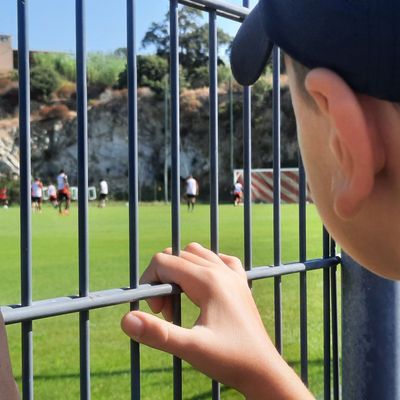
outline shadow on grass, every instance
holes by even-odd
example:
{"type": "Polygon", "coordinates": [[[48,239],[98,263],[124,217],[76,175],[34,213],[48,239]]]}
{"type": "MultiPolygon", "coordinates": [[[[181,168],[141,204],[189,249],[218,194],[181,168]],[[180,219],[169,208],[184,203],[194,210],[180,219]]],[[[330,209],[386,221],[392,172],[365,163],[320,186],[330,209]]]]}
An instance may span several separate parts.
{"type": "MultiPolygon", "coordinates": [[[[308,366],[314,366],[321,367],[321,369],[324,365],[324,360],[322,359],[314,359],[312,360],[308,360],[308,366]]],[[[301,364],[301,361],[299,360],[287,360],[287,363],[293,368],[300,368],[301,364]]]]}
{"type": "MultiPolygon", "coordinates": [[[[69,379],[79,379],[80,375],[79,372],[70,372],[72,373],[56,374],[38,374],[34,376],[34,381],[45,381],[69,379]]],[[[123,370],[105,371],[95,371],[91,372],[91,377],[94,378],[105,379],[118,376],[130,375],[130,369],[121,369],[123,370]]],[[[166,368],[150,368],[141,370],[141,375],[152,375],[168,373],[172,375],[173,369],[171,366],[166,368]]],[[[191,400],[204,400],[212,398],[212,390],[208,390],[187,398],[191,400]]],[[[323,359],[314,359],[308,361],[308,367],[315,367],[323,369],[324,363],[323,359]]],[[[292,368],[300,369],[300,360],[289,360],[288,363],[292,368]]],[[[194,369],[189,366],[183,366],[182,368],[183,372],[188,373],[195,371],[194,369]]],[[[221,386],[221,393],[230,392],[228,391],[233,390],[229,387],[221,386]]],[[[21,381],[21,376],[16,376],[17,383],[21,381]]]]}
{"type": "MultiPolygon", "coordinates": [[[[79,372],[74,373],[56,374],[34,374],[34,380],[42,380],[67,379],[75,379],[81,377],[79,372]]],[[[123,369],[125,370],[105,371],[91,372],[91,377],[96,378],[104,378],[125,375],[130,375],[130,369],[123,369]]],[[[167,368],[156,368],[142,369],[140,374],[154,374],[171,372],[171,374],[173,370],[172,366],[167,368]]],[[[21,380],[21,376],[17,374],[16,379],[17,381],[21,380]]],[[[185,370],[190,371],[191,367],[187,367],[182,369],[185,370]]]]}

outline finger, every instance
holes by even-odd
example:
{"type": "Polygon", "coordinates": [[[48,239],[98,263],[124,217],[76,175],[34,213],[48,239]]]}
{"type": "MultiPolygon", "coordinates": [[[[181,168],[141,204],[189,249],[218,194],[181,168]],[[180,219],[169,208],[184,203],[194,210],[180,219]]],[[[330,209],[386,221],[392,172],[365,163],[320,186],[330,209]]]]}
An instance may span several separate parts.
{"type": "Polygon", "coordinates": [[[138,311],[128,313],[124,316],[121,322],[121,327],[124,332],[133,339],[138,342],[175,355],[179,357],[183,357],[186,349],[190,348],[190,346],[194,334],[190,329],[183,328],[146,313],[138,311]]]}
{"type": "MultiPolygon", "coordinates": [[[[206,290],[210,280],[210,274],[206,268],[202,268],[188,260],[183,258],[163,253],[157,253],[152,259],[148,267],[140,279],[141,283],[154,283],[158,282],[165,283],[177,283],[193,302],[198,303],[200,298],[204,295],[204,291],[206,290]]],[[[152,299],[149,303],[154,311],[160,311],[165,305],[163,300],[158,300],[154,303],[152,299]]]]}
{"type": "Polygon", "coordinates": [[[194,242],[193,242],[191,243],[190,243],[185,247],[185,251],[196,255],[206,260],[217,264],[222,265],[221,260],[216,253],[212,252],[212,251],[207,249],[198,243],[194,242]]]}
{"type": "MultiPolygon", "coordinates": [[[[201,266],[209,268],[216,265],[216,263],[207,259],[188,251],[184,250],[180,252],[180,257],[185,259],[198,266],[201,266]]],[[[223,265],[223,262],[222,264],[220,259],[217,265],[223,265]]]]}
{"type": "Polygon", "coordinates": [[[241,274],[241,275],[245,274],[245,271],[239,258],[221,253],[218,254],[220,258],[224,263],[225,264],[236,272],[241,274]]]}
{"type": "Polygon", "coordinates": [[[149,306],[153,313],[160,313],[165,307],[166,299],[168,298],[165,296],[161,296],[163,297],[153,297],[146,300],[149,306]]]}
{"type": "Polygon", "coordinates": [[[155,297],[147,299],[146,301],[150,308],[152,312],[156,314],[161,313],[162,313],[163,317],[168,321],[172,321],[173,317],[173,309],[172,300],[171,296],[163,296],[159,297],[155,297]]]}
{"type": "Polygon", "coordinates": [[[164,253],[156,253],[153,257],[149,265],[140,278],[140,283],[171,283],[173,282],[182,285],[187,280],[192,281],[196,276],[195,268],[197,267],[187,260],[176,256],[164,253]]]}

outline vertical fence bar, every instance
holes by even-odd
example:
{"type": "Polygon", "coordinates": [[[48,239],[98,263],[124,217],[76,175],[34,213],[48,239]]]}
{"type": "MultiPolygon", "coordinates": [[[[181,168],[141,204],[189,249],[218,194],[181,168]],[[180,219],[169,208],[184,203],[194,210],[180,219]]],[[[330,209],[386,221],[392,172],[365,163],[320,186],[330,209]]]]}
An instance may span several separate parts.
{"type": "MultiPolygon", "coordinates": [[[[274,239],[274,265],[277,266],[281,264],[281,184],[280,177],[281,173],[280,144],[280,56],[280,52],[279,48],[275,46],[273,50],[273,171],[274,193],[273,209],[274,239]]],[[[281,283],[281,277],[274,277],[274,299],[275,321],[275,344],[279,352],[282,353],[282,314],[281,283]]]]}
{"type": "Polygon", "coordinates": [[[370,272],[353,260],[342,249],[341,254],[342,296],[342,399],[347,400],[391,400],[400,398],[399,360],[400,338],[399,332],[400,320],[400,282],[382,278],[370,272]]]}
{"type": "MultiPolygon", "coordinates": [[[[88,240],[88,151],[87,128],[87,96],[86,63],[85,28],[85,0],[76,0],[76,62],[77,84],[77,131],[78,153],[78,221],[79,243],[79,296],[88,296],[89,292],[89,263],[88,240]]],[[[80,317],[80,399],[85,400],[90,399],[90,336],[89,315],[89,311],[81,311],[80,317]]]]}
{"type": "MultiPolygon", "coordinates": [[[[248,86],[243,88],[243,136],[244,140],[243,147],[243,167],[244,189],[244,262],[246,271],[252,269],[252,216],[251,193],[252,182],[251,179],[251,155],[252,151],[251,146],[251,88],[248,86]]],[[[243,0],[243,6],[249,8],[249,0],[243,0]]]]}
{"type": "MultiPolygon", "coordinates": [[[[30,160],[31,156],[30,145],[30,78],[28,34],[28,0],[18,0],[18,53],[19,75],[19,119],[20,141],[20,223],[21,237],[20,241],[21,261],[21,302],[22,306],[29,306],[32,302],[32,260],[31,237],[31,167],[30,160]]],[[[30,400],[34,398],[33,387],[33,342],[32,321],[27,321],[22,323],[21,328],[22,352],[22,391],[24,400],[30,400]]]]}
{"type": "MultiPolygon", "coordinates": [[[[129,256],[130,288],[137,288],[139,280],[139,256],[138,233],[138,136],[137,113],[137,79],[136,44],[136,34],[135,29],[136,17],[135,0],[127,0],[127,63],[128,85],[128,139],[129,143],[128,147],[129,167],[129,256]]],[[[140,384],[140,350],[139,343],[132,340],[130,342],[131,386],[131,400],[139,400],[141,395],[140,384]]],[[[130,310],[137,310],[139,306],[138,301],[130,305],[130,310]]]]}
{"type": "Polygon", "coordinates": [[[168,156],[169,134],[169,106],[168,108],[169,96],[168,77],[166,74],[165,78],[165,82],[164,91],[165,89],[164,98],[164,201],[167,205],[169,197],[168,191],[168,156]]]}
{"type": "Polygon", "coordinates": [[[217,72],[217,38],[216,15],[216,11],[209,11],[209,62],[210,84],[209,94],[210,98],[210,141],[209,145],[210,157],[210,226],[211,248],[215,253],[219,253],[219,228],[218,223],[219,219],[218,206],[219,193],[218,188],[218,100],[217,87],[218,83],[217,72]]]}
{"type": "MultiPolygon", "coordinates": [[[[308,385],[308,343],[307,320],[307,272],[301,272],[299,276],[300,304],[300,344],[301,366],[301,378],[305,385],[308,385]]],[[[299,261],[302,262],[306,261],[306,254],[307,248],[306,239],[307,241],[306,232],[306,209],[307,187],[305,172],[301,156],[299,154],[299,261]]]]}
{"type": "MultiPolygon", "coordinates": [[[[323,274],[323,309],[324,331],[324,400],[330,400],[331,396],[331,357],[330,334],[330,273],[329,269],[324,269],[323,274]]],[[[330,253],[330,238],[328,233],[325,227],[323,227],[323,257],[325,258],[329,257],[330,253]]]]}
{"type": "Polygon", "coordinates": [[[229,118],[230,124],[229,122],[230,132],[230,171],[233,175],[234,167],[234,124],[233,103],[233,93],[232,76],[230,76],[229,81],[229,118]]]}
{"type": "MultiPolygon", "coordinates": [[[[172,244],[173,254],[179,255],[180,249],[180,152],[180,138],[179,107],[179,48],[178,25],[178,0],[170,0],[170,65],[171,87],[171,177],[172,187],[171,196],[172,218],[172,244]]],[[[182,399],[182,362],[178,357],[173,357],[174,379],[174,400],[178,400],[182,399]]],[[[181,300],[180,295],[174,295],[174,316],[173,320],[175,324],[181,325],[181,300]]]]}
{"type": "MultiPolygon", "coordinates": [[[[219,214],[218,203],[219,199],[218,182],[218,96],[217,92],[218,88],[217,65],[217,38],[216,11],[209,11],[209,63],[210,85],[209,93],[210,99],[210,138],[209,142],[210,162],[210,227],[211,249],[215,253],[219,254],[219,214]]],[[[212,399],[216,400],[220,399],[220,385],[217,381],[212,381],[212,399]]]]}
{"type": "MultiPolygon", "coordinates": [[[[331,303],[332,313],[331,317],[332,321],[332,352],[333,392],[333,396],[334,400],[338,400],[340,395],[339,392],[339,359],[338,336],[338,318],[337,295],[337,267],[336,265],[330,268],[331,292],[331,303]]],[[[333,239],[331,239],[330,254],[331,258],[336,255],[336,245],[333,239]]]]}

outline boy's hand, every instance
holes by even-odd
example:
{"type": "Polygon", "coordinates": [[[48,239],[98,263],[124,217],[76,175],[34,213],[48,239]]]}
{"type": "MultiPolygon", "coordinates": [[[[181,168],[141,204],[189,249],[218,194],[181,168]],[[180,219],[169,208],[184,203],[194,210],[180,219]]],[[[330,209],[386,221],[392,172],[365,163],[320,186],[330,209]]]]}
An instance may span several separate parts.
{"type": "Polygon", "coordinates": [[[5,327],[3,317],[0,312],[0,400],[18,400],[20,399],[17,387],[12,374],[11,362],[10,361],[7,343],[7,339],[5,327]]]}
{"type": "Polygon", "coordinates": [[[136,341],[173,354],[185,360],[204,373],[216,380],[238,389],[250,399],[305,399],[312,398],[297,376],[276,351],[265,330],[247,282],[246,274],[238,258],[225,255],[217,255],[198,244],[192,243],[181,252],[179,257],[171,255],[170,249],[155,255],[141,278],[141,283],[177,283],[191,300],[200,308],[200,314],[192,329],[181,328],[167,321],[172,321],[172,297],[153,298],[148,300],[151,310],[156,313],[162,312],[166,321],[140,311],[129,312],[122,320],[122,329],[136,341]]]}

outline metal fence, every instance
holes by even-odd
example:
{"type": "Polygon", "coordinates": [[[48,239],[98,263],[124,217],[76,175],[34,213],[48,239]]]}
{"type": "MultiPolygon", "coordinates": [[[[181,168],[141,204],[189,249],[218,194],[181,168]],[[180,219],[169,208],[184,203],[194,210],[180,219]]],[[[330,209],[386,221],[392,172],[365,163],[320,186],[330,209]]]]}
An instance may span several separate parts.
{"type": "MultiPolygon", "coordinates": [[[[87,89],[86,82],[85,19],[85,0],[76,0],[77,111],[79,215],[79,295],[33,302],[32,296],[30,166],[30,102],[27,0],[18,0],[19,94],[21,206],[20,210],[21,256],[21,304],[17,306],[5,306],[1,308],[6,324],[20,323],[22,331],[22,383],[23,399],[34,399],[33,350],[33,320],[70,313],[79,313],[80,355],[80,399],[90,399],[90,333],[89,314],[92,309],[130,302],[132,309],[137,309],[140,300],[154,296],[174,295],[174,323],[181,324],[180,288],[169,284],[151,286],[138,284],[139,255],[138,234],[138,153],[136,42],[135,33],[135,0],[126,0],[127,20],[129,119],[129,235],[130,288],[117,288],[99,292],[89,292],[88,213],[87,89]]],[[[281,279],[282,275],[298,273],[300,289],[299,307],[300,321],[301,377],[308,384],[307,278],[307,271],[323,269],[324,355],[324,399],[339,399],[339,365],[338,342],[336,270],[339,260],[335,253],[335,245],[324,230],[322,255],[321,259],[307,260],[306,237],[306,179],[300,159],[299,230],[299,262],[283,265],[281,259],[280,151],[280,58],[279,49],[275,48],[273,54],[273,83],[274,203],[273,207],[274,233],[274,266],[254,266],[252,251],[252,208],[250,195],[251,177],[251,88],[243,87],[244,187],[244,262],[249,281],[267,278],[274,278],[275,341],[279,351],[283,350],[282,331],[282,298],[281,279]]],[[[178,4],[195,7],[209,14],[210,131],[210,227],[211,249],[218,254],[219,248],[218,140],[217,43],[217,15],[237,21],[243,20],[248,13],[249,1],[244,0],[242,7],[220,0],[170,0],[170,63],[171,119],[172,243],[173,253],[177,255],[180,251],[180,183],[179,74],[178,4]]],[[[140,399],[140,346],[131,341],[131,399],[140,399]]],[[[174,356],[173,363],[174,374],[173,378],[174,400],[182,399],[182,361],[174,356]]],[[[220,385],[216,382],[212,382],[212,399],[220,399],[220,385]]]]}

